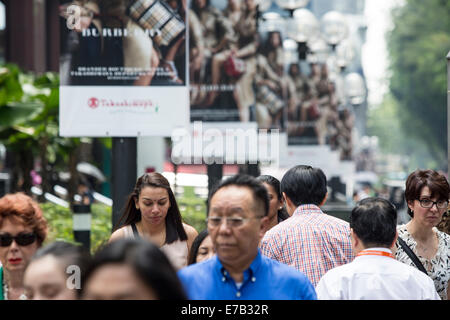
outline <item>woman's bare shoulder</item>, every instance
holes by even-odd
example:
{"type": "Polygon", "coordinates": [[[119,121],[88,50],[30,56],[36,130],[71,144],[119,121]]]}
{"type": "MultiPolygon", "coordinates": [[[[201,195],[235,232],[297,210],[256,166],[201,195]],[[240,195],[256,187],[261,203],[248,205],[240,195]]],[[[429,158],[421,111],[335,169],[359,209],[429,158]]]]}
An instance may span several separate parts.
{"type": "Polygon", "coordinates": [[[112,233],[110,238],[109,241],[110,242],[114,241],[115,240],[125,238],[126,234],[126,230],[124,229],[128,226],[125,226],[118,229],[112,233]]]}
{"type": "Polygon", "coordinates": [[[195,238],[198,234],[197,230],[193,227],[185,223],[183,223],[183,226],[188,236],[188,238],[192,238],[191,237],[195,238]]]}

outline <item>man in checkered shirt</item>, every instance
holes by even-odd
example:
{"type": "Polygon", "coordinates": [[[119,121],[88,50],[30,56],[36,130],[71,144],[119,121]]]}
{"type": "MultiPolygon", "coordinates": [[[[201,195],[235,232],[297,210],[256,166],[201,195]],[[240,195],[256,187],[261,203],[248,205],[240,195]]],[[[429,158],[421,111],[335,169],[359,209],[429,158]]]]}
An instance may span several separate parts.
{"type": "Polygon", "coordinates": [[[306,274],[315,287],[322,276],[329,270],[335,267],[351,262],[354,258],[350,238],[350,228],[348,223],[342,220],[323,213],[320,208],[325,202],[327,197],[327,183],[325,175],[321,169],[303,165],[299,165],[290,169],[283,177],[281,183],[281,189],[287,210],[291,217],[269,230],[265,235],[260,244],[261,253],[273,259],[289,265],[306,274]]]}

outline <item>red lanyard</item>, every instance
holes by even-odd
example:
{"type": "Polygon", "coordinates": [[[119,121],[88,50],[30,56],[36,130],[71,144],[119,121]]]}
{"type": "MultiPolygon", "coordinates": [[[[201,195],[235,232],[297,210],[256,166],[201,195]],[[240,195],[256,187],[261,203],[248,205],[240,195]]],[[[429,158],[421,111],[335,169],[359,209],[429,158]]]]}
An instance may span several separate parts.
{"type": "Polygon", "coordinates": [[[357,256],[371,255],[380,256],[384,256],[392,258],[394,258],[393,254],[388,252],[376,250],[365,250],[358,253],[357,256]]]}

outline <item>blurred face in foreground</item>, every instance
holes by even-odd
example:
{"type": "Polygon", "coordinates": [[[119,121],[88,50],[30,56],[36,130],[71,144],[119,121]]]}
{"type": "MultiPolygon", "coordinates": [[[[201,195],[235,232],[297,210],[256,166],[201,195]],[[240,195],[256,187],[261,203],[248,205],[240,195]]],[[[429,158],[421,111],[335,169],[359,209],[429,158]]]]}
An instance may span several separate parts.
{"type": "Polygon", "coordinates": [[[106,264],[94,271],[87,281],[83,294],[83,298],[87,300],[157,300],[158,296],[153,289],[148,287],[143,280],[139,278],[133,269],[129,265],[117,263],[112,263],[106,264]]]}
{"type": "Polygon", "coordinates": [[[66,274],[62,263],[57,258],[52,255],[48,255],[33,261],[27,268],[24,277],[24,286],[27,298],[31,300],[74,300],[77,298],[75,288],[70,289],[67,282],[67,278],[68,274],[66,274]]]}

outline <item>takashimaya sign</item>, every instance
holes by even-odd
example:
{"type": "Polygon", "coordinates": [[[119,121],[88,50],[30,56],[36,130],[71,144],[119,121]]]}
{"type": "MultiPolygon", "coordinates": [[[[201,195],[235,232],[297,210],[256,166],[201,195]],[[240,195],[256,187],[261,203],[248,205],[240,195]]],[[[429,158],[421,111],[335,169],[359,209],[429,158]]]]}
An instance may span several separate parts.
{"type": "Polygon", "coordinates": [[[156,88],[148,87],[130,87],[126,88],[116,87],[82,87],[62,86],[60,92],[60,135],[65,136],[150,136],[170,136],[175,127],[183,127],[189,124],[189,114],[188,105],[182,103],[183,97],[187,100],[188,92],[184,87],[160,87],[156,88]]]}
{"type": "Polygon", "coordinates": [[[159,13],[164,12],[167,23],[159,19],[156,25],[150,24],[154,20],[144,21],[141,15],[147,17],[152,15],[146,1],[139,7],[137,1],[135,5],[140,11],[133,16],[123,19],[129,14],[119,6],[113,3],[103,8],[104,12],[93,2],[87,2],[83,6],[73,5],[62,6],[60,14],[67,20],[62,20],[60,27],[62,37],[60,55],[60,136],[91,137],[114,136],[118,137],[137,136],[170,136],[175,128],[185,127],[189,126],[189,93],[186,68],[185,22],[176,11],[163,4],[159,9],[159,13]],[[111,17],[111,12],[119,13],[118,20],[127,21],[119,27],[107,19],[100,21],[99,16],[111,17]],[[166,26],[173,26],[167,30],[166,26]]]}

